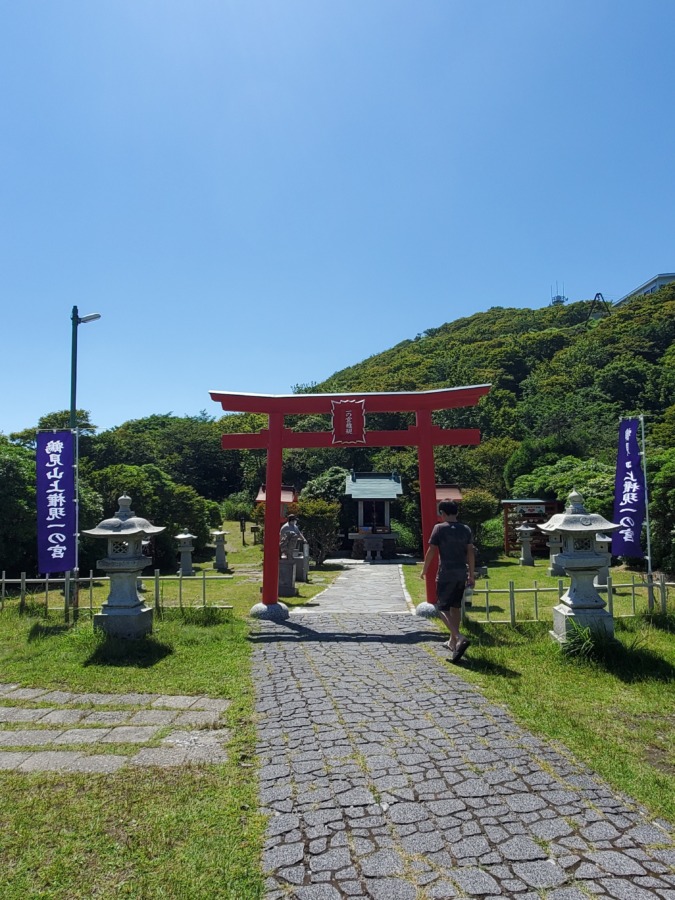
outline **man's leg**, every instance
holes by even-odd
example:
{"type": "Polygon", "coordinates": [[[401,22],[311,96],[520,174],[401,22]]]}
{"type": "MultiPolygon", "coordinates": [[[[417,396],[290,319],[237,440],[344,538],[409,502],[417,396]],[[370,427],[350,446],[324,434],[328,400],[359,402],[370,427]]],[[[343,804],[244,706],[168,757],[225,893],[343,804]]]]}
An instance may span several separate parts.
{"type": "Polygon", "coordinates": [[[438,614],[449,630],[451,637],[448,646],[451,650],[455,649],[457,642],[461,636],[459,630],[460,616],[461,610],[458,608],[450,608],[447,610],[438,609],[438,614]]]}

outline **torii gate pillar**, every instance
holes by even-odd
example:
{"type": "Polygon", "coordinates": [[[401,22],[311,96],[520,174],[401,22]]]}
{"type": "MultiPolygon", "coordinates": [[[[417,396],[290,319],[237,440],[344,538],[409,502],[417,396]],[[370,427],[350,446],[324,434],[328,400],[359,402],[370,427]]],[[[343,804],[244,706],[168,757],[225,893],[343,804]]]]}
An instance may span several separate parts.
{"type": "MultiPolygon", "coordinates": [[[[268,415],[268,428],[256,434],[224,434],[221,441],[223,449],[267,449],[267,458],[263,581],[261,602],[253,607],[250,614],[263,618],[282,620],[288,617],[287,607],[278,600],[280,505],[282,482],[282,458],[284,449],[362,446],[376,447],[395,446],[418,446],[418,455],[423,542],[425,547],[436,521],[434,445],[476,445],[481,441],[478,429],[442,429],[432,424],[432,412],[436,410],[472,406],[491,389],[489,384],[432,391],[358,394],[314,394],[268,395],[210,392],[212,399],[221,403],[224,410],[268,415]],[[366,432],[365,413],[415,412],[416,424],[406,430],[366,432]],[[283,426],[285,415],[332,414],[333,432],[296,432],[283,426]]],[[[426,576],[426,602],[416,609],[422,615],[435,615],[435,567],[431,567],[426,576]]]]}

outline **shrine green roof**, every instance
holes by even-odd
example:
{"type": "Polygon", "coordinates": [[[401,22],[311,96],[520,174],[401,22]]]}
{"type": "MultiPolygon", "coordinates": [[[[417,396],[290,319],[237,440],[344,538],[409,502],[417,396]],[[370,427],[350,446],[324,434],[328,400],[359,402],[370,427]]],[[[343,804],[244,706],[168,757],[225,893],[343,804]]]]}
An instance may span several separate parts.
{"type": "Polygon", "coordinates": [[[401,477],[395,473],[363,473],[351,472],[346,479],[345,493],[355,499],[364,499],[373,500],[377,499],[390,500],[396,499],[402,492],[401,477]]]}

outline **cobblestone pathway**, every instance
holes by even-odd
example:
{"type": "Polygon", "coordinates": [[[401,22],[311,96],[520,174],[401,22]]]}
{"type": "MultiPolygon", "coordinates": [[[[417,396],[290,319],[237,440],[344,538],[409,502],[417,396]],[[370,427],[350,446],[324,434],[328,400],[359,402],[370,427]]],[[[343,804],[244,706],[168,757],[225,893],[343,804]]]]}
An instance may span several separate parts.
{"type": "Polygon", "coordinates": [[[409,613],[413,611],[413,607],[403,587],[401,565],[394,562],[385,561],[367,562],[344,559],[329,561],[343,566],[344,570],[330,586],[316,597],[308,606],[296,608],[296,614],[312,614],[318,612],[363,613],[365,604],[363,599],[367,597],[367,609],[369,613],[409,613]]]}
{"type": "Polygon", "coordinates": [[[585,900],[593,896],[638,900],[655,897],[675,900],[675,844],[666,823],[651,821],[645,811],[624,797],[619,797],[583,765],[518,728],[503,710],[490,704],[449,665],[441,648],[442,636],[427,623],[412,616],[364,614],[359,615],[293,614],[286,623],[260,622],[255,641],[254,665],[258,694],[261,805],[270,817],[264,856],[268,899],[329,900],[345,897],[381,900],[436,900],[459,897],[585,900]]]}
{"type": "Polygon", "coordinates": [[[229,737],[227,730],[218,726],[229,701],[203,697],[135,693],[125,694],[78,693],[21,687],[15,684],[0,684],[0,770],[35,771],[112,772],[126,766],[172,766],[223,762],[226,758],[224,747],[229,737]],[[114,751],[105,754],[106,746],[114,751]]]}

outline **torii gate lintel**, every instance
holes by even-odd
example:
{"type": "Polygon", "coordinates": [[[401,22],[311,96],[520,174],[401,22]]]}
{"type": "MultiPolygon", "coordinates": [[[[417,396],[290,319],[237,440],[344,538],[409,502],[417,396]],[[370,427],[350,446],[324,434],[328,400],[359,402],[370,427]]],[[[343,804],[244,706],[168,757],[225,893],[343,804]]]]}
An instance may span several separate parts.
{"type": "MultiPolygon", "coordinates": [[[[264,414],[268,415],[268,427],[256,433],[223,434],[221,444],[224,450],[267,449],[266,498],[281,497],[283,450],[303,448],[417,446],[418,456],[423,539],[425,547],[436,519],[434,446],[477,445],[480,441],[479,429],[444,429],[432,424],[432,411],[472,406],[490,390],[490,384],[417,392],[267,395],[210,391],[211,399],[220,403],[225,411],[264,414]],[[415,412],[415,425],[399,431],[366,431],[365,414],[376,412],[415,412]],[[296,432],[284,426],[285,415],[310,414],[333,414],[333,432],[296,432]]],[[[279,504],[266,501],[262,602],[268,608],[278,603],[279,556],[278,552],[279,504]]],[[[434,570],[427,572],[426,594],[428,603],[435,603],[434,570]]]]}

